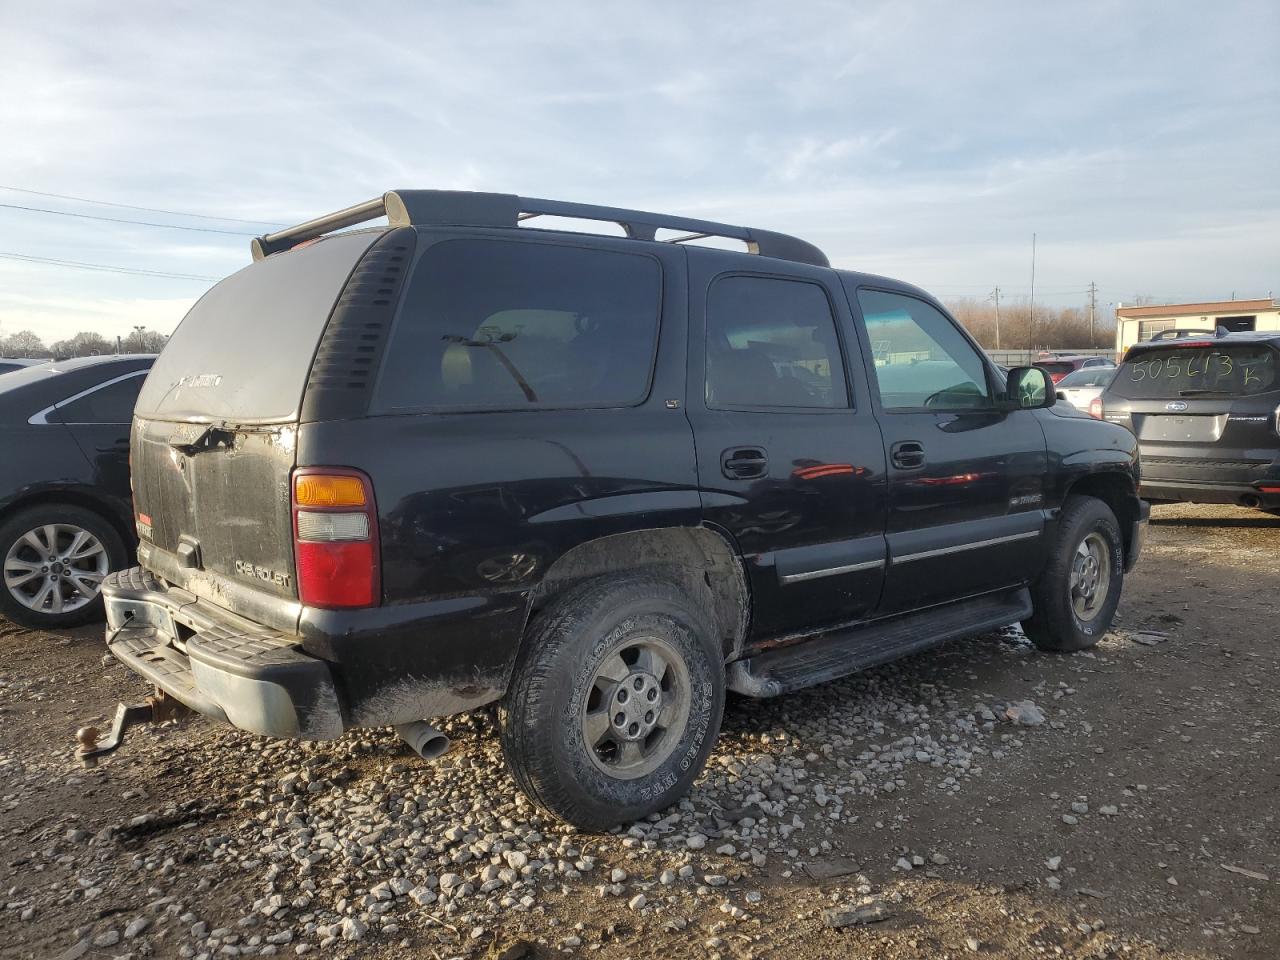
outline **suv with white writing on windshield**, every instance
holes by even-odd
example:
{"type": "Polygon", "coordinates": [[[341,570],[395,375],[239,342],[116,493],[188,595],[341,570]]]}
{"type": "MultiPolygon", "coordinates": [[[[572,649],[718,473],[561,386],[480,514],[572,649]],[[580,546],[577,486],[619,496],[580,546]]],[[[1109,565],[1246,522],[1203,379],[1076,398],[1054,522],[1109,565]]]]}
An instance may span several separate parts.
{"type": "Polygon", "coordinates": [[[726,691],[768,698],[1018,621],[1041,648],[1071,652],[1095,645],[1109,627],[1149,513],[1137,494],[1137,444],[1129,432],[1057,403],[1048,373],[1032,366],[1002,372],[932,296],[905,282],[834,268],[811,243],[771,231],[651,213],[501,194],[397,191],[254,242],[255,262],[212,288],[187,314],[155,366],[136,405],[131,447],[140,566],[112,576],[105,587],[109,649],[132,669],[190,707],[259,735],[322,740],[355,728],[393,726],[421,757],[440,754],[448,739],[428,721],[498,704],[503,751],[516,783],[542,807],[577,825],[596,829],[655,813],[679,799],[698,777],[719,731],[726,691]],[[388,226],[344,230],[386,216],[388,226]]]}
{"type": "Polygon", "coordinates": [[[1139,440],[1142,464],[1141,493],[1148,500],[1235,504],[1280,513],[1280,333],[1222,333],[1193,338],[1152,340],[1132,346],[1102,397],[1098,411],[1105,420],[1129,427],[1139,440]]]}

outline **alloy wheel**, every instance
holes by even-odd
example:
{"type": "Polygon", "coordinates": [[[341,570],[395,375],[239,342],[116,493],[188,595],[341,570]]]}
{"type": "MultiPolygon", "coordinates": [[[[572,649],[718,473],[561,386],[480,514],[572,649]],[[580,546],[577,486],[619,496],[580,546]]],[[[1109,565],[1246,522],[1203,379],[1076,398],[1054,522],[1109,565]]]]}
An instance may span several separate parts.
{"type": "Polygon", "coordinates": [[[73,524],[42,524],[25,533],[9,546],[3,565],[4,584],[10,595],[26,608],[43,614],[56,615],[78,610],[94,600],[100,592],[102,581],[109,571],[109,556],[103,543],[89,531],[73,524]]]}
{"type": "Polygon", "coordinates": [[[691,709],[691,686],[689,670],[678,650],[658,637],[630,638],[606,657],[596,669],[582,710],[581,729],[586,748],[596,766],[612,778],[633,779],[647,775],[664,763],[679,744],[691,709]]]}
{"type": "Polygon", "coordinates": [[[1086,622],[1095,618],[1105,603],[1110,587],[1111,557],[1107,542],[1100,532],[1093,531],[1081,541],[1073,558],[1070,585],[1071,602],[1077,617],[1086,622]]]}

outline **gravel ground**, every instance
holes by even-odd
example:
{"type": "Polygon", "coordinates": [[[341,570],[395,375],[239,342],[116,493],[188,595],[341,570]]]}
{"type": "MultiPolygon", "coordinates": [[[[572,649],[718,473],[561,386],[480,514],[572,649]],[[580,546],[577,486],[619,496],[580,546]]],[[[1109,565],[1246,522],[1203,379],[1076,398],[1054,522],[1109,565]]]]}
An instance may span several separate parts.
{"type": "Polygon", "coordinates": [[[142,684],[103,655],[100,627],[54,636],[0,624],[0,957],[226,957],[230,956],[493,957],[902,957],[1280,957],[1280,706],[1273,692],[1280,665],[1275,626],[1280,609],[1280,520],[1232,508],[1157,507],[1145,558],[1127,585],[1118,625],[1094,651],[1067,657],[1039,653],[1014,629],[979,637],[777,701],[731,700],[717,750],[692,795],[665,814],[608,835],[584,835],[537,813],[505,774],[489,715],[462,717],[447,725],[456,749],[434,765],[419,761],[387,731],[352,734],[333,744],[303,745],[262,740],[195,718],[132,731],[123,748],[92,771],[73,761],[71,733],[84,722],[105,726],[116,701],[145,696],[142,684]]]}

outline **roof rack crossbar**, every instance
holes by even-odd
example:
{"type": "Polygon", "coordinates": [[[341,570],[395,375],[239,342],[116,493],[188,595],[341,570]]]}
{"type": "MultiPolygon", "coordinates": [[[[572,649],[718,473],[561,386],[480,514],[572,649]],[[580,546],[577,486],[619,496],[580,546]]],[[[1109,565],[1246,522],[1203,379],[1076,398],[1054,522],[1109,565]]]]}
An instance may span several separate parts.
{"type": "Polygon", "coordinates": [[[386,216],[390,226],[436,225],[514,227],[522,221],[545,215],[617,223],[631,239],[654,241],[658,229],[684,231],[687,235],[668,240],[677,243],[710,237],[723,237],[742,241],[753,254],[827,267],[830,262],[819,248],[801,239],[785,234],[703,220],[596,205],[492,193],[432,190],[391,190],[380,197],[253,240],[252,249],[255,260],[344,228],[386,216]]]}

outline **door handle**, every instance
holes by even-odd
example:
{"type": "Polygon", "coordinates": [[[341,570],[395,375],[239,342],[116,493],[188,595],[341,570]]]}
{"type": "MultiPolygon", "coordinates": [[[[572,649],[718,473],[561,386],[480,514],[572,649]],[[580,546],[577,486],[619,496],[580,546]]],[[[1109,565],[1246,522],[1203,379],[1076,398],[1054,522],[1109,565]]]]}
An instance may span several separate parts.
{"type": "Polygon", "coordinates": [[[918,469],[924,467],[926,463],[926,458],[923,444],[917,441],[900,441],[892,444],[890,453],[892,464],[896,467],[909,470],[918,469]]]}
{"type": "Polygon", "coordinates": [[[754,479],[766,476],[768,471],[768,461],[766,451],[759,447],[734,447],[724,451],[721,456],[722,474],[731,479],[754,479]]]}

